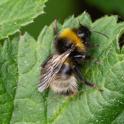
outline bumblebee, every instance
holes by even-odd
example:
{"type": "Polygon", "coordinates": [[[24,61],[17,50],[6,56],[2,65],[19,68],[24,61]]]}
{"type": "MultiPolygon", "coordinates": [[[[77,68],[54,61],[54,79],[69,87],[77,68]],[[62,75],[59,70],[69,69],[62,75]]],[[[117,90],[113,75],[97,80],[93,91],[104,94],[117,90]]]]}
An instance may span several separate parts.
{"type": "Polygon", "coordinates": [[[96,87],[96,85],[85,80],[82,75],[80,68],[81,68],[81,63],[86,59],[88,55],[87,54],[89,50],[90,40],[91,32],[88,27],[85,26],[81,24],[79,28],[66,28],[61,31],[62,32],[57,32],[56,35],[54,43],[55,52],[51,57],[46,60],[42,66],[40,82],[38,89],[41,93],[42,92],[49,87],[56,93],[63,95],[75,95],[78,91],[78,81],[83,83],[92,87],[96,87]]]}

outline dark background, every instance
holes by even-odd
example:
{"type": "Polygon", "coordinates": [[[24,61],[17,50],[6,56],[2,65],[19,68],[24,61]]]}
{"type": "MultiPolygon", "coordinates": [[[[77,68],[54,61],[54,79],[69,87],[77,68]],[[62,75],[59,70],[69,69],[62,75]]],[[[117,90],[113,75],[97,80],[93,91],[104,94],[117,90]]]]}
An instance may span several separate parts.
{"type": "Polygon", "coordinates": [[[45,14],[43,15],[41,15],[34,20],[34,22],[23,28],[22,29],[23,31],[27,31],[29,33],[36,39],[43,27],[43,26],[48,25],[56,18],[61,22],[65,21],[63,20],[74,14],[76,16],[77,16],[85,11],[86,11],[91,15],[92,19],[93,20],[94,20],[103,16],[107,14],[108,15],[116,14],[120,16],[119,17],[123,18],[124,12],[124,0],[48,0],[47,4],[46,2],[45,14]]]}

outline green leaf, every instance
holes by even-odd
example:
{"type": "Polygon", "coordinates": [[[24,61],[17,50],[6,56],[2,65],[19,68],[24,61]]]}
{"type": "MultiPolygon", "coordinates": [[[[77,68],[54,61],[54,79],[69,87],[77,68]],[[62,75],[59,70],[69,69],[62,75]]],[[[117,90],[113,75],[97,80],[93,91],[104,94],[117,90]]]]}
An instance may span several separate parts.
{"type": "Polygon", "coordinates": [[[16,86],[18,80],[17,61],[18,45],[18,39],[16,36],[16,39],[15,37],[11,43],[10,40],[6,40],[3,45],[3,46],[4,47],[0,46],[0,124],[8,124],[10,122],[12,111],[13,113],[13,102],[15,94],[16,86]]]}
{"type": "MultiPolygon", "coordinates": [[[[17,66],[14,68],[18,69],[18,74],[13,69],[12,71],[15,76],[17,81],[16,85],[16,90],[13,94],[12,104],[9,103],[7,98],[9,94],[5,97],[2,90],[0,90],[0,97],[3,102],[2,97],[7,100],[8,106],[13,106],[12,109],[7,110],[6,104],[0,103],[0,111],[2,104],[3,110],[0,114],[0,120],[2,124],[6,123],[15,124],[78,124],[111,124],[109,123],[118,124],[123,124],[124,98],[124,51],[120,52],[118,41],[119,38],[124,31],[124,23],[117,23],[117,16],[106,16],[92,23],[91,19],[87,13],[83,13],[82,15],[76,18],[73,16],[64,22],[63,26],[59,24],[59,30],[65,27],[72,27],[78,27],[80,22],[85,25],[86,25],[91,29],[106,34],[109,38],[104,37],[104,36],[94,32],[92,32],[91,40],[91,44],[98,46],[91,50],[92,60],[84,64],[82,70],[82,75],[87,79],[97,84],[97,86],[103,89],[103,93],[97,90],[86,86],[81,87],[77,96],[69,97],[60,96],[54,93],[50,90],[47,90],[42,93],[38,92],[37,88],[40,78],[41,63],[53,52],[53,44],[54,38],[53,27],[53,23],[48,27],[44,27],[39,37],[37,42],[28,34],[21,36],[18,43],[17,54],[12,59],[16,58],[17,66]],[[6,115],[6,118],[4,116],[3,112],[10,113],[10,116],[6,115]],[[5,119],[8,120],[5,122],[5,119]]],[[[0,89],[6,88],[4,84],[11,84],[3,80],[0,89]]],[[[11,87],[4,91],[5,92],[13,90],[11,87]]],[[[16,45],[18,40],[17,38],[13,40],[16,45]]],[[[1,47],[0,51],[3,51],[4,47],[1,47]]],[[[7,69],[3,69],[2,74],[7,69]]],[[[14,77],[12,77],[13,82],[15,82],[14,77]]],[[[8,81],[10,77],[6,77],[8,81]]],[[[6,52],[2,53],[6,55],[6,52]]],[[[10,62],[10,58],[7,58],[10,62]]],[[[3,65],[0,66],[3,68],[3,65]]],[[[12,52],[8,52],[9,54],[12,52]]]]}
{"type": "Polygon", "coordinates": [[[113,124],[123,124],[124,122],[124,111],[122,109],[122,111],[116,118],[112,123],[113,124]]]}
{"type": "Polygon", "coordinates": [[[18,31],[19,31],[20,27],[26,25],[34,21],[32,20],[37,17],[39,15],[44,13],[43,8],[44,10],[45,5],[44,5],[47,0],[1,0],[0,3],[0,39],[1,39],[5,38],[14,33],[18,31]]]}

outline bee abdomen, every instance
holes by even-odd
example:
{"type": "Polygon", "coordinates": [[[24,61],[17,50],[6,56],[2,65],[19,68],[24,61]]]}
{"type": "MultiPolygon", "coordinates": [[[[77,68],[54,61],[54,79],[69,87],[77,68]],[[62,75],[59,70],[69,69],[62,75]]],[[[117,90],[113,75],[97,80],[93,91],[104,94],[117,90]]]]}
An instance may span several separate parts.
{"type": "Polygon", "coordinates": [[[59,94],[66,95],[76,94],[76,93],[78,89],[77,90],[78,87],[76,78],[73,76],[69,76],[68,78],[64,79],[63,79],[62,75],[58,75],[53,82],[51,82],[50,86],[53,91],[59,94]]]}
{"type": "Polygon", "coordinates": [[[50,86],[53,91],[59,94],[66,95],[76,94],[77,90],[77,81],[74,75],[73,74],[73,70],[70,64],[66,61],[63,65],[60,70],[56,75],[53,81],[52,81],[50,86]]]}

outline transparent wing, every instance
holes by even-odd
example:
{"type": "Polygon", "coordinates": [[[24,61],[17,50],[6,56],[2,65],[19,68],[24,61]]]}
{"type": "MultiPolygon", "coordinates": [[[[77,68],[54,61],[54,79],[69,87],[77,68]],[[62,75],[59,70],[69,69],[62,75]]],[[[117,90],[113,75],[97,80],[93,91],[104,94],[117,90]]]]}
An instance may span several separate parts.
{"type": "Polygon", "coordinates": [[[41,77],[39,87],[38,85],[38,89],[41,93],[42,92],[47,88],[48,88],[50,83],[54,78],[57,73],[58,73],[64,62],[70,54],[72,50],[69,50],[63,53],[64,54],[59,55],[55,54],[57,55],[52,55],[54,56],[50,59],[48,61],[44,67],[42,69],[41,77]]]}

